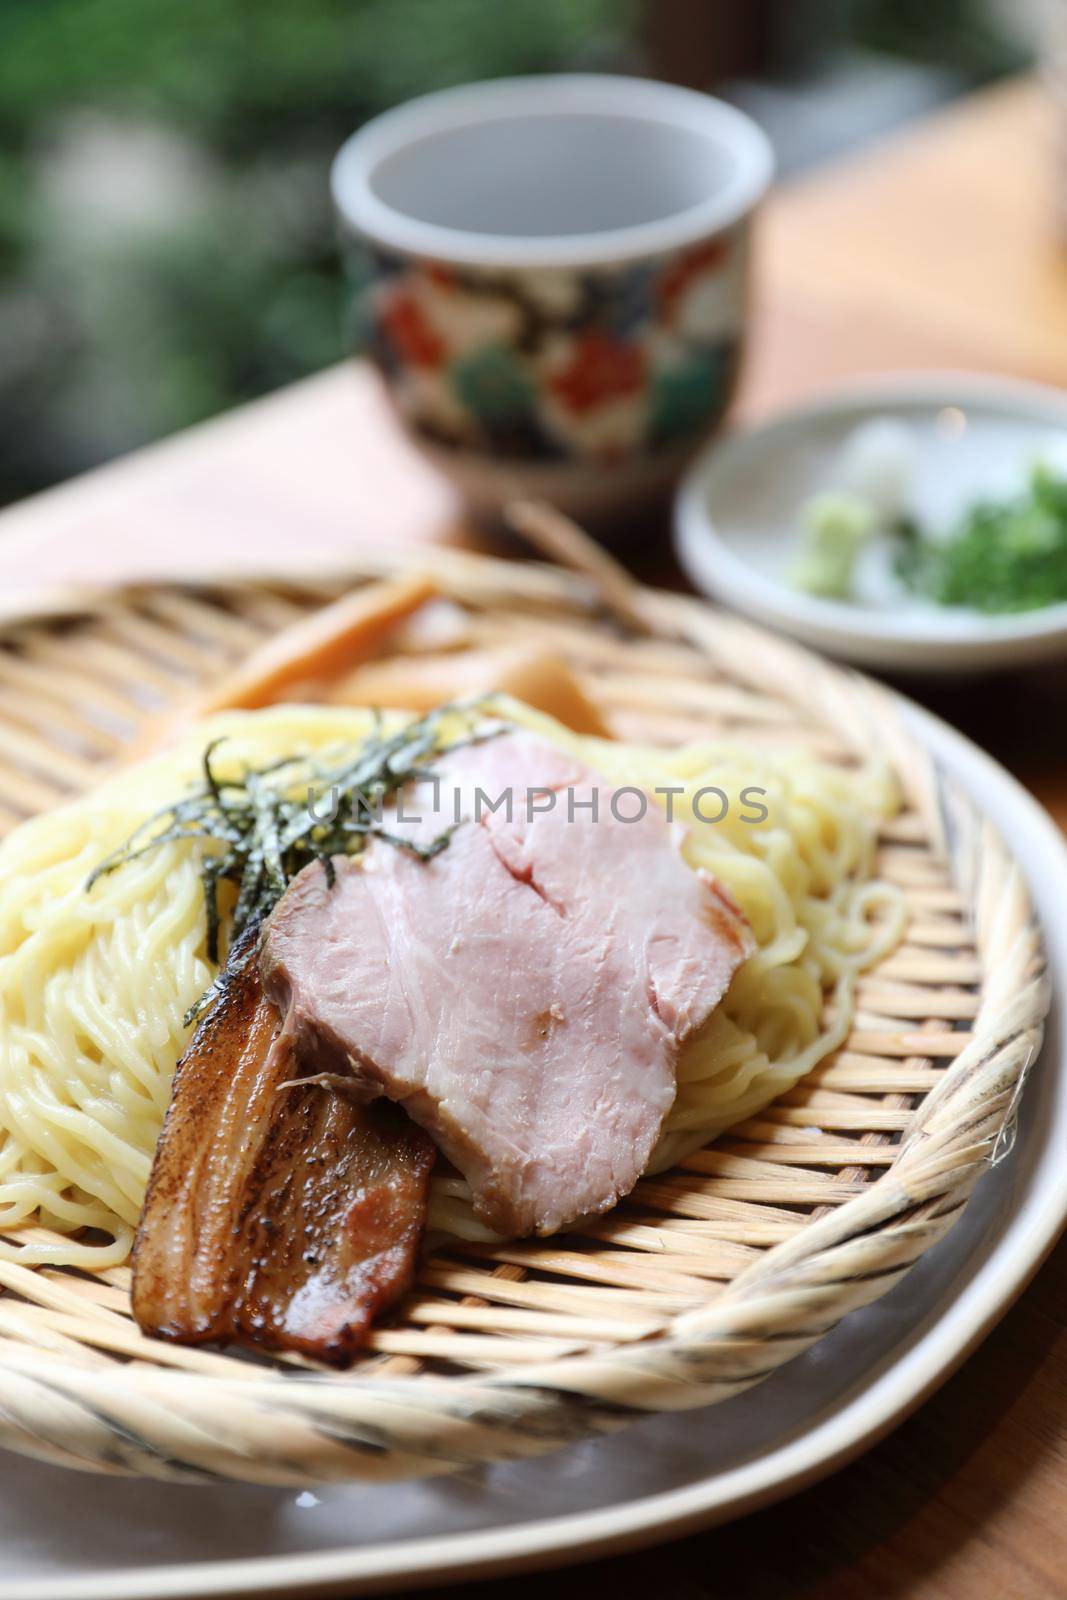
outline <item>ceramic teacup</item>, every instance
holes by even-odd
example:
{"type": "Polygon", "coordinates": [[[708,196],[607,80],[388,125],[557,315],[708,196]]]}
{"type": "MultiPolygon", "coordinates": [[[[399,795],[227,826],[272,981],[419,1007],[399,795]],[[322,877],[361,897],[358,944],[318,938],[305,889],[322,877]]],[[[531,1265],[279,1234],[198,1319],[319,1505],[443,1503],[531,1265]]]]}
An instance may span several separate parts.
{"type": "Polygon", "coordinates": [[[341,147],[331,181],[353,272],[361,343],[380,367],[399,412],[417,439],[478,507],[491,510],[517,494],[542,496],[582,517],[604,520],[666,490],[727,408],[736,382],[748,317],[747,268],[751,219],[771,177],[773,161],[765,135],[744,114],[708,96],[657,82],[612,76],[564,75],[488,81],[419,98],[368,123],[341,147]]]}

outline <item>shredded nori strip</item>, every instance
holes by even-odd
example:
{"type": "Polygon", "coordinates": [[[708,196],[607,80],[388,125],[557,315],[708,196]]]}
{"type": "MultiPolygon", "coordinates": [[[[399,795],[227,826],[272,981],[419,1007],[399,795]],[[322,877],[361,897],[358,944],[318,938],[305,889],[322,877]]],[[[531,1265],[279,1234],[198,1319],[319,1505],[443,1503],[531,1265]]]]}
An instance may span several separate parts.
{"type": "MultiPolygon", "coordinates": [[[[312,861],[321,861],[331,887],[335,879],[333,857],[358,855],[374,837],[429,861],[447,847],[454,827],[424,844],[390,832],[379,819],[381,807],[409,783],[434,777],[432,758],[505,731],[474,723],[468,732],[444,747],[440,743],[442,717],[449,713],[476,711],[476,702],[440,709],[385,736],[379,717],[376,732],[355,751],[326,766],[306,756],[293,756],[231,778],[220,777],[213,762],[222,740],[212,740],[203,753],[203,779],[179,800],[151,815],[120,847],[97,866],[87,881],[86,889],[114,870],[175,839],[204,839],[217,848],[204,854],[200,867],[205,904],[208,959],[219,964],[222,921],[218,886],[225,881],[238,888],[229,941],[233,946],[249,924],[266,916],[294,877],[312,861]],[[329,801],[329,813],[323,816],[323,801],[329,801]]],[[[196,1020],[218,992],[218,980],[187,1013],[186,1024],[196,1020]]]]}

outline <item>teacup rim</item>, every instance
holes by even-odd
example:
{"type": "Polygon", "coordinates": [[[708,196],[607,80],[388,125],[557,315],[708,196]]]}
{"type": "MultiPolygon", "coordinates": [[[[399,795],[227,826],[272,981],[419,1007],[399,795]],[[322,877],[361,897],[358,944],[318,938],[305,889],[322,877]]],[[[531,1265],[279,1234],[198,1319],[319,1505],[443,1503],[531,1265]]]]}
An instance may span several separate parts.
{"type": "Polygon", "coordinates": [[[404,103],[368,121],[344,142],[333,161],[330,180],[334,203],[342,222],[356,233],[397,254],[459,266],[514,269],[606,267],[667,255],[725,232],[751,214],[770,185],[776,161],[765,132],[745,112],[709,94],[656,80],[616,74],[558,73],[495,78],[436,91],[404,103]],[[705,199],[658,219],[592,233],[528,236],[466,230],[424,221],[391,206],[373,190],[372,175],[384,159],[413,142],[478,121],[490,122],[532,110],[542,115],[579,112],[617,114],[689,128],[730,149],[736,166],[730,178],[705,199]]]}

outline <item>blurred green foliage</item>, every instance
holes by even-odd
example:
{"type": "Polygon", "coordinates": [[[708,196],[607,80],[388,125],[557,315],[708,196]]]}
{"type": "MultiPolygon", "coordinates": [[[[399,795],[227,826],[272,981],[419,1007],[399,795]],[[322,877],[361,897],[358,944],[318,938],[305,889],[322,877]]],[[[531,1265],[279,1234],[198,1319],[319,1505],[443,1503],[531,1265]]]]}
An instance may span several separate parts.
{"type": "Polygon", "coordinates": [[[413,94],[473,78],[613,62],[632,20],[628,0],[245,0],[0,0],[0,498],[19,494],[320,367],[340,354],[343,309],[327,185],[329,159],[342,138],[365,118],[413,94]]]}
{"type": "Polygon", "coordinates": [[[828,58],[856,49],[939,70],[964,90],[1025,66],[1032,57],[1032,42],[1025,39],[1033,30],[1032,5],[1021,9],[1018,29],[1006,26],[1008,5],[992,0],[771,0],[777,18],[771,52],[776,68],[793,73],[822,69],[828,58]]]}
{"type": "Polygon", "coordinates": [[[1005,30],[992,7],[972,0],[845,0],[844,25],[848,33],[860,40],[867,48],[951,69],[969,84],[977,84],[1025,66],[1031,57],[1029,49],[1005,30]]]}
{"type": "Polygon", "coordinates": [[[853,0],[854,11],[853,26],[868,48],[954,69],[971,83],[981,83],[1030,64],[1030,49],[1003,27],[991,7],[968,0],[918,0],[853,0]]]}
{"type": "MultiPolygon", "coordinates": [[[[479,77],[571,67],[643,66],[635,41],[641,9],[660,0],[0,0],[0,502],[322,367],[342,352],[343,299],[327,183],[330,157],[344,136],[368,116],[420,92],[479,77]]],[[[1014,64],[988,18],[987,0],[771,0],[776,60],[789,71],[853,43],[949,66],[969,82],[1014,64]]],[[[707,5],[745,7],[750,0],[703,0],[707,5]]]]}

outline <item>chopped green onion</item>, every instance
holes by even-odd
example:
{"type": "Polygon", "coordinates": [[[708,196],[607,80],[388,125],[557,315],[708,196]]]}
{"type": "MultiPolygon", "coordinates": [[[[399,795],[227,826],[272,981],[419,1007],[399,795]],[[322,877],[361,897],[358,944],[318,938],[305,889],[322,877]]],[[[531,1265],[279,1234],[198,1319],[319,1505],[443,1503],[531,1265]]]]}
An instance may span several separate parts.
{"type": "Polygon", "coordinates": [[[945,606],[965,606],[987,613],[1021,612],[1067,600],[1067,479],[1055,475],[1047,466],[1039,465],[1033,470],[1028,491],[1004,500],[979,502],[966,511],[948,540],[931,540],[912,525],[902,531],[895,570],[908,588],[945,606]]]}

